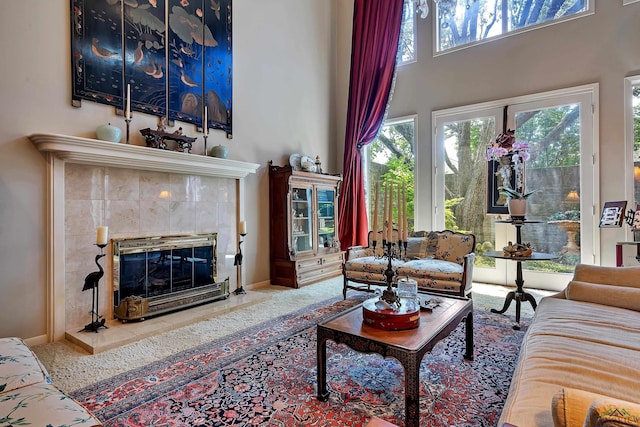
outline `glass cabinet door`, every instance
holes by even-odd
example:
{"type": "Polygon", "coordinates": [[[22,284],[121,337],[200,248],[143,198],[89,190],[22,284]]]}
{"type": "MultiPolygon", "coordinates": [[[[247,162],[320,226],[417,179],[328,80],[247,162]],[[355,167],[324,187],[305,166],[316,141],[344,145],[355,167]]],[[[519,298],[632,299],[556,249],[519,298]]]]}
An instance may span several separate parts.
{"type": "Polygon", "coordinates": [[[291,227],[292,245],[293,249],[296,253],[309,251],[313,250],[312,208],[312,188],[293,187],[291,198],[291,227]]]}
{"type": "Polygon", "coordinates": [[[334,242],[336,230],[335,229],[335,193],[333,189],[327,189],[317,188],[317,198],[318,220],[317,222],[318,248],[331,248],[334,242]]]}

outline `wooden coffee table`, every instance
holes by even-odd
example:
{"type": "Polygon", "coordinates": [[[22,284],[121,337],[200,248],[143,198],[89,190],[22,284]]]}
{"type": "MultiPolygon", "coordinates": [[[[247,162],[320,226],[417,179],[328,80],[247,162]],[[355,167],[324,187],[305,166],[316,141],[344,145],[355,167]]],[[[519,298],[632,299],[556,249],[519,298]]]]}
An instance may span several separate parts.
{"type": "Polygon", "coordinates": [[[419,328],[399,331],[387,331],[369,326],[363,323],[362,304],[352,308],[325,321],[318,323],[317,328],[317,378],[318,382],[317,397],[320,401],[326,401],[329,397],[326,380],[326,341],[331,340],[339,344],[344,344],[356,351],[366,353],[376,353],[386,357],[393,357],[402,364],[405,374],[405,426],[410,427],[419,427],[419,380],[420,364],[425,353],[431,350],[437,342],[449,335],[461,321],[465,320],[466,347],[464,357],[469,360],[473,360],[473,301],[467,298],[429,294],[430,298],[438,298],[442,303],[431,311],[421,310],[419,328]]]}

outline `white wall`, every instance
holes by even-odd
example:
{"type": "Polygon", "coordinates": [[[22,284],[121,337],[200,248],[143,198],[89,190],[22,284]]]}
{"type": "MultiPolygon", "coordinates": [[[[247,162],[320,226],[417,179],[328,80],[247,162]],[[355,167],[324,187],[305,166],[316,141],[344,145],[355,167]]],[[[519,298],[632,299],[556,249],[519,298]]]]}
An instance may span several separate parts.
{"type": "MultiPolygon", "coordinates": [[[[621,0],[597,0],[594,15],[508,37],[436,57],[432,53],[434,6],[426,20],[418,19],[417,62],[399,67],[388,119],[413,114],[418,114],[417,142],[419,151],[417,162],[427,172],[417,178],[422,205],[431,206],[432,111],[459,106],[592,83],[599,83],[600,99],[599,133],[600,147],[600,200],[596,201],[601,209],[604,201],[625,200],[624,104],[623,91],[624,77],[640,73],[640,2],[623,7],[621,0]]],[[[625,240],[625,227],[621,229],[600,229],[601,245],[601,264],[615,266],[615,241],[625,240]]],[[[421,217],[419,222],[427,228],[431,223],[431,217],[421,217]]]]}
{"type": "MultiPolygon", "coordinates": [[[[47,132],[94,138],[96,126],[110,122],[124,129],[123,119],[115,117],[113,108],[84,101],[80,110],[70,106],[70,13],[68,0],[4,0],[0,16],[0,47],[4,55],[0,65],[0,293],[0,336],[20,336],[38,342],[45,334],[46,289],[45,223],[46,213],[46,165],[44,159],[26,137],[32,133],[47,132]]],[[[293,151],[320,156],[325,172],[338,172],[334,139],[336,134],[332,83],[335,78],[335,0],[234,0],[233,7],[234,86],[233,91],[233,139],[227,142],[223,132],[212,132],[208,145],[227,144],[230,149],[229,158],[262,164],[259,172],[246,178],[246,219],[249,233],[243,246],[246,268],[245,283],[265,282],[269,279],[268,230],[268,160],[283,165],[293,151]]],[[[136,114],[132,123],[133,142],[142,146],[145,142],[138,133],[139,129],[156,126],[155,117],[136,114]]],[[[186,124],[185,134],[197,136],[194,128],[186,124]]],[[[196,145],[193,152],[202,151],[202,145],[196,145]]]]}

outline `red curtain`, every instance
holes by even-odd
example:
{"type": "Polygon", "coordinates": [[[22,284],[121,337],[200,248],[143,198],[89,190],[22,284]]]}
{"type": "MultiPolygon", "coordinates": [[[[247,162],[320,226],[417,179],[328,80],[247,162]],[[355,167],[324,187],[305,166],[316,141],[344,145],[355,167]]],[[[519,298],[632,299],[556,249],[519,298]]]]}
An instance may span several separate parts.
{"type": "Polygon", "coordinates": [[[342,249],[347,249],[350,245],[367,245],[368,223],[363,184],[361,148],[373,141],[383,121],[390,94],[395,71],[397,51],[402,18],[404,0],[355,0],[353,26],[351,64],[345,143],[343,184],[339,206],[339,214],[341,227],[339,237],[342,249]]]}

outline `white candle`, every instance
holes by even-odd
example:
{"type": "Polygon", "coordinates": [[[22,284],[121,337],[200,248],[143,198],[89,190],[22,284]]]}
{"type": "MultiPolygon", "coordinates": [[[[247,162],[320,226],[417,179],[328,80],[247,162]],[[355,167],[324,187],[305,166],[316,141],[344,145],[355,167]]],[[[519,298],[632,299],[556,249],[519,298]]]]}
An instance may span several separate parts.
{"type": "Polygon", "coordinates": [[[130,99],[131,101],[130,94],[130,84],[128,84],[127,87],[126,104],[125,115],[125,119],[127,119],[127,120],[131,118],[131,114],[130,99]]]}
{"type": "Polygon", "coordinates": [[[403,225],[404,233],[404,241],[408,243],[408,229],[407,208],[406,187],[403,187],[403,197],[404,201],[403,206],[403,211],[404,227],[403,225]]]}
{"type": "Polygon", "coordinates": [[[378,240],[377,234],[378,232],[378,198],[379,184],[380,183],[376,182],[375,189],[374,205],[373,212],[373,236],[372,240],[378,240]]]}
{"type": "Polygon", "coordinates": [[[393,236],[393,184],[390,184],[389,191],[389,206],[388,217],[387,238],[387,242],[392,242],[393,236]]]}
{"type": "Polygon", "coordinates": [[[203,132],[205,136],[208,134],[208,119],[207,110],[207,106],[205,106],[204,109],[203,128],[203,132]]]}
{"type": "Polygon", "coordinates": [[[107,245],[108,228],[107,226],[99,226],[97,228],[96,245],[107,245]]]}
{"type": "Polygon", "coordinates": [[[402,240],[403,236],[402,229],[403,222],[402,221],[402,201],[401,194],[400,185],[398,185],[398,198],[397,196],[398,202],[397,212],[398,236],[398,240],[402,240]]]}
{"type": "Polygon", "coordinates": [[[239,234],[243,235],[246,234],[247,234],[246,223],[246,221],[240,221],[239,224],[239,234]]]}
{"type": "Polygon", "coordinates": [[[383,221],[382,232],[382,236],[383,240],[387,240],[387,225],[388,209],[387,188],[386,186],[384,190],[383,203],[383,215],[382,219],[383,221]]]}

